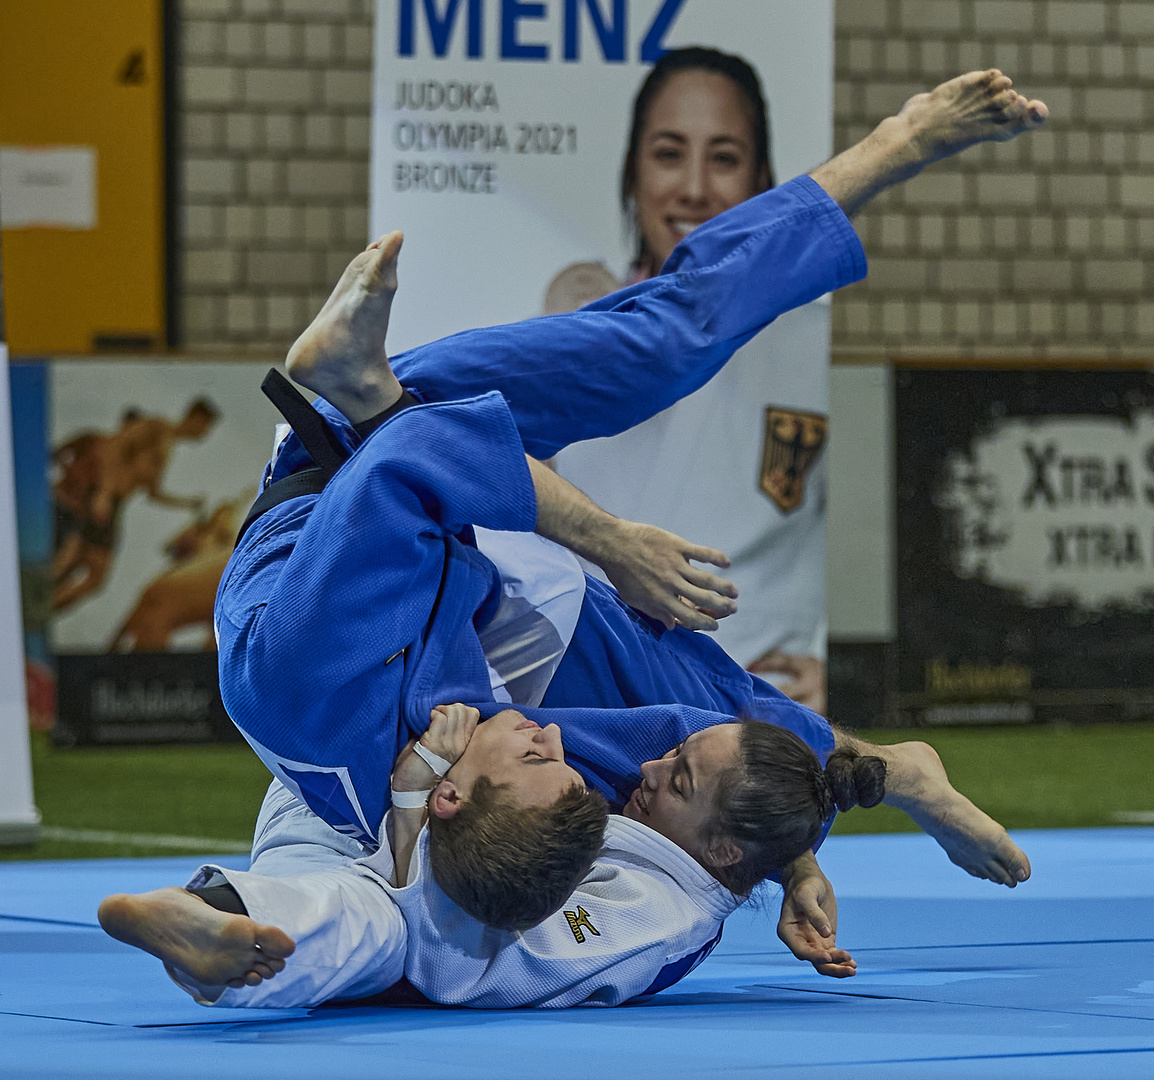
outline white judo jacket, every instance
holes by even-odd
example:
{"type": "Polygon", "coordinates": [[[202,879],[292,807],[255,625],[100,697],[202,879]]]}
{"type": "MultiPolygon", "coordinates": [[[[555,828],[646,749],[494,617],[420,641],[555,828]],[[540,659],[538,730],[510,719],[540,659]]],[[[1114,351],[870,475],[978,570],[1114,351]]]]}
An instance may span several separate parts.
{"type": "Polygon", "coordinates": [[[592,869],[561,910],[526,932],[509,932],[486,927],[460,909],[436,885],[428,863],[428,832],[425,828],[414,851],[407,885],[400,889],[386,883],[392,875],[391,858],[379,852],[362,863],[379,874],[385,889],[402,911],[409,934],[405,974],[416,988],[436,1002],[482,1008],[543,1007],[558,1008],[582,1004],[615,1005],[675,983],[705,958],[720,938],[722,923],[741,901],[674,843],[644,825],[613,814],[609,819],[604,845],[592,869]]]}
{"type": "Polygon", "coordinates": [[[352,841],[333,833],[299,803],[289,809],[282,790],[285,814],[265,836],[266,846],[249,872],[205,865],[188,884],[193,887],[228,880],[256,921],[281,927],[297,944],[282,973],[255,987],[228,988],[199,985],[177,970],[169,974],[202,1004],[226,1007],[292,1008],[371,995],[387,989],[404,973],[417,989],[434,1002],[481,1008],[543,1007],[558,1008],[582,1004],[615,1005],[671,985],[698,965],[719,941],[723,921],[742,902],[677,846],[645,825],[611,815],[603,849],[587,876],[562,909],[528,932],[506,932],[486,927],[460,909],[437,887],[429,868],[427,827],[416,844],[406,887],[392,887],[393,865],[387,846],[367,859],[351,859],[352,841]],[[322,841],[322,829],[346,847],[346,854],[322,841]],[[270,841],[278,831],[289,840],[282,849],[270,841]],[[304,873],[285,873],[294,864],[304,873]]]}

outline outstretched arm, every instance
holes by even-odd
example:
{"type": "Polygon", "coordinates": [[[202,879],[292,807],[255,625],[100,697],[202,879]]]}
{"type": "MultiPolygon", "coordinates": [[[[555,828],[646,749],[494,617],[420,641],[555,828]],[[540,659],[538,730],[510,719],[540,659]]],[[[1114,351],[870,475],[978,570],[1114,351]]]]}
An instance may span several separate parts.
{"type": "Polygon", "coordinates": [[[886,762],[886,793],[883,801],[904,811],[944,849],[950,860],[970,874],[1012,888],[1029,878],[1031,870],[1027,856],[1009,837],[1005,829],[953,787],[936,751],[926,743],[913,741],[888,745],[871,744],[834,727],[836,748],[850,747],[865,755],[876,755],[886,762]]]}
{"type": "Polygon", "coordinates": [[[195,496],[182,496],[169,493],[161,489],[159,479],[156,483],[149,485],[146,491],[150,500],[162,506],[177,509],[190,509],[198,512],[203,510],[207,501],[205,496],[201,495],[195,496]]]}
{"type": "Polygon", "coordinates": [[[837,903],[832,886],[821,870],[812,852],[807,852],[788,865],[782,875],[784,894],[777,932],[779,937],[799,960],[811,962],[820,974],[837,978],[851,977],[856,974],[857,964],[849,953],[836,947],[837,903]]]}
{"type": "Polygon", "coordinates": [[[625,602],[664,624],[668,628],[678,625],[697,630],[717,630],[717,620],[735,612],[737,591],[730,582],[692,564],[691,559],[724,568],[730,561],[721,551],[693,544],[657,527],[614,517],[541,462],[526,456],[538,501],[537,533],[563,545],[602,568],[625,602]]]}

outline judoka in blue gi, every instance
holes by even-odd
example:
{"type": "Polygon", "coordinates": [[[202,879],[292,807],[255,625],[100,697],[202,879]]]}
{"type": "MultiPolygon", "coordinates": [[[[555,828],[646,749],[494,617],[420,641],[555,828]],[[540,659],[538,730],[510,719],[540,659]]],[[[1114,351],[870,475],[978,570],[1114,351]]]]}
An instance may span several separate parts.
{"type": "MultiPolygon", "coordinates": [[[[381,344],[393,291],[399,235],[388,236],[354,261],[321,314],[290,355],[289,371],[337,408],[320,407],[350,458],[320,496],[301,496],[267,511],[246,533],[222,582],[217,615],[225,705],[282,784],[334,827],[368,846],[381,844],[381,822],[390,799],[385,777],[400,748],[425,728],[433,705],[469,699],[508,729],[489,779],[531,770],[543,777],[525,802],[539,806],[575,785],[551,720],[563,719],[570,766],[616,805],[678,844],[723,883],[748,858],[750,844],[656,811],[687,771],[677,764],[741,710],[797,729],[822,756],[850,738],[734,667],[698,635],[647,620],[607,591],[587,583],[578,617],[538,709],[502,710],[490,691],[502,676],[486,659],[482,637],[502,606],[501,575],[474,543],[471,527],[556,533],[581,548],[583,507],[568,494],[551,503],[550,483],[527,467],[521,449],[543,457],[571,440],[613,434],[701,385],[733,350],[780,312],[862,276],[865,261],[846,216],[883,188],[976,141],[1011,137],[1040,123],[1046,108],[1017,95],[999,72],[968,75],[913,100],[864,142],[806,177],[752,200],[697,229],[675,252],[662,275],[568,316],[459,335],[393,359],[394,370],[422,402],[388,418],[359,443],[359,435],[403,396],[381,344]],[[636,761],[653,760],[636,790],[636,761]]],[[[1011,884],[1029,875],[1025,858],[992,821],[951,789],[931,752],[882,748],[891,768],[890,800],[910,811],[969,872],[1011,884]]],[[[686,595],[705,613],[725,614],[724,586],[687,563],[660,618],[694,625],[703,612],[677,606],[686,595]]],[[[710,768],[698,770],[703,806],[716,804],[720,779],[744,761],[733,725],[710,768]]],[[[431,817],[450,821],[470,798],[448,775],[431,791],[431,817]]],[[[269,469],[271,483],[300,471],[303,452],[290,436],[269,469]]],[[[154,952],[138,913],[119,920],[110,908],[112,932],[154,952]]],[[[830,964],[832,931],[819,906],[803,914],[823,944],[808,950],[830,964]]],[[[266,954],[240,981],[279,971],[266,954]]],[[[626,570],[631,587],[645,575],[626,570]]]]}

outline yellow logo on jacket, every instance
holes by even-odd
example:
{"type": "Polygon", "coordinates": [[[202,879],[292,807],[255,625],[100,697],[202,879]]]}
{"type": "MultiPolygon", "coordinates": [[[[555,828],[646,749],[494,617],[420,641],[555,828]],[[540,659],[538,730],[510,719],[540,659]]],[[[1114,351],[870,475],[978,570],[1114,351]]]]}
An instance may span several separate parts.
{"type": "Polygon", "coordinates": [[[583,907],[578,906],[575,912],[566,910],[564,914],[578,944],[584,943],[586,930],[594,936],[600,936],[600,932],[593,926],[588,913],[583,907]]]}

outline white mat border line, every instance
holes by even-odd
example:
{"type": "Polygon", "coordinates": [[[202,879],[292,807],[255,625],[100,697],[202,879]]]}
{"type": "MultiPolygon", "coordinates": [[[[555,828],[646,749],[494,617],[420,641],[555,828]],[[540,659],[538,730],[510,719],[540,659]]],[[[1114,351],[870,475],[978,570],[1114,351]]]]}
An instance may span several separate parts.
{"type": "Polygon", "coordinates": [[[213,853],[248,853],[251,849],[251,842],[244,841],[157,834],[147,834],[100,830],[78,829],[50,826],[40,826],[40,839],[95,844],[121,844],[213,853]]]}

